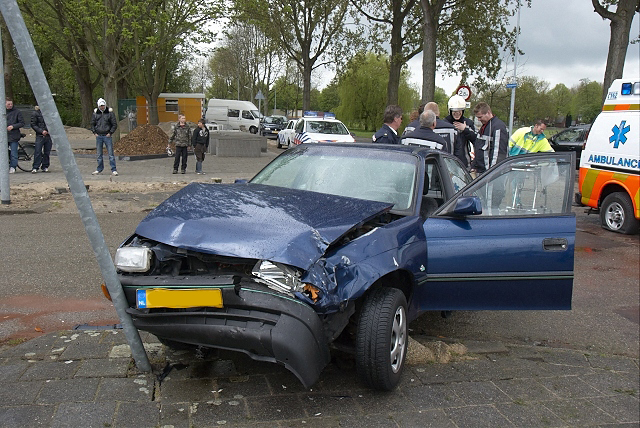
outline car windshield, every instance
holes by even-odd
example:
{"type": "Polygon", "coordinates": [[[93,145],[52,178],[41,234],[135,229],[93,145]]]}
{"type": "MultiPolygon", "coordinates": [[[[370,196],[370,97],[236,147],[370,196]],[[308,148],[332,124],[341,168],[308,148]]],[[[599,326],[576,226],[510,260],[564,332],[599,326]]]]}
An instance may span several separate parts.
{"type": "Polygon", "coordinates": [[[347,129],[341,122],[337,121],[318,121],[308,120],[307,123],[307,132],[313,133],[328,134],[344,135],[348,135],[349,133],[347,129]]]}
{"type": "Polygon", "coordinates": [[[278,157],[252,179],[252,183],[319,192],[329,194],[390,203],[394,204],[393,209],[399,211],[411,208],[416,180],[417,158],[411,154],[384,150],[375,150],[359,148],[332,147],[330,151],[324,146],[298,147],[278,157]]]}
{"type": "Polygon", "coordinates": [[[285,121],[282,117],[276,116],[266,116],[263,120],[264,123],[280,124],[284,124],[286,122],[285,121]]]}

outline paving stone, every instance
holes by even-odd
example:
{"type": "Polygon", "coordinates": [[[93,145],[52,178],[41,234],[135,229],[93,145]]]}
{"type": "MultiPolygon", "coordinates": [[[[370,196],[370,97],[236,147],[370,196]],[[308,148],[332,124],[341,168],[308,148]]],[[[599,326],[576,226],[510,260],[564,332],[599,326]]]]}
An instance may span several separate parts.
{"type": "Polygon", "coordinates": [[[601,371],[594,374],[579,377],[587,383],[597,389],[603,394],[612,395],[619,393],[628,393],[636,396],[636,397],[640,396],[640,378],[632,374],[624,373],[617,373],[609,371],[601,371]]]}
{"type": "Polygon", "coordinates": [[[294,419],[306,418],[310,416],[306,412],[298,395],[274,395],[266,397],[251,397],[246,399],[248,410],[248,415],[251,420],[258,421],[270,421],[294,419]]]}
{"type": "Polygon", "coordinates": [[[446,364],[429,364],[420,369],[416,369],[416,373],[422,383],[427,384],[461,382],[466,381],[465,375],[458,371],[454,365],[446,364]]]}
{"type": "Polygon", "coordinates": [[[496,385],[490,382],[474,382],[470,383],[460,383],[451,385],[452,391],[468,405],[478,405],[499,403],[503,403],[512,401],[509,396],[496,387],[496,385]]]}
{"type": "Polygon", "coordinates": [[[55,346],[59,339],[58,334],[48,334],[27,341],[14,347],[7,349],[2,352],[2,357],[14,357],[30,359],[41,359],[50,355],[51,353],[51,349],[55,349],[55,346]]]}
{"type": "Polygon", "coordinates": [[[100,381],[100,386],[96,397],[96,401],[152,401],[154,392],[154,383],[153,378],[144,375],[140,377],[126,378],[102,378],[100,381]]]}
{"type": "Polygon", "coordinates": [[[584,352],[578,351],[563,350],[548,348],[546,352],[541,352],[541,355],[546,363],[551,364],[570,366],[576,366],[589,367],[590,365],[588,360],[584,352]]]}
{"type": "Polygon", "coordinates": [[[27,369],[31,364],[27,362],[20,361],[13,363],[4,365],[0,365],[0,382],[4,383],[7,382],[13,382],[17,381],[20,377],[27,369]]]}
{"type": "Polygon", "coordinates": [[[444,411],[440,409],[409,412],[402,412],[392,415],[392,419],[397,423],[399,427],[403,427],[412,428],[416,427],[429,428],[455,428],[454,424],[444,411]]]}
{"type": "Polygon", "coordinates": [[[463,400],[455,394],[450,385],[424,385],[403,389],[403,393],[416,409],[423,410],[438,408],[455,407],[462,406],[465,404],[463,400]]]}
{"type": "Polygon", "coordinates": [[[273,394],[289,394],[304,393],[308,391],[299,380],[290,372],[285,370],[286,372],[267,374],[265,376],[273,394]]]}
{"type": "Polygon", "coordinates": [[[237,422],[243,424],[249,422],[249,416],[246,401],[242,399],[238,400],[211,400],[208,402],[195,403],[190,406],[190,414],[191,422],[194,427],[209,426],[233,425],[237,422]]]}
{"type": "Polygon", "coordinates": [[[570,425],[582,426],[615,423],[615,419],[594,405],[588,399],[576,399],[572,400],[569,399],[565,400],[556,400],[541,403],[547,408],[570,425]]]}
{"type": "Polygon", "coordinates": [[[38,406],[34,405],[32,406],[4,407],[0,407],[0,428],[33,427],[49,427],[51,424],[55,406],[38,406]]]}
{"type": "Polygon", "coordinates": [[[113,422],[116,406],[115,402],[95,402],[90,403],[61,403],[58,407],[53,419],[51,426],[53,428],[78,428],[80,424],[84,428],[103,428],[113,426],[113,422]]]}
{"type": "Polygon", "coordinates": [[[580,378],[575,376],[566,376],[564,377],[550,378],[538,379],[539,383],[555,394],[563,398],[581,398],[592,397],[602,395],[602,393],[588,384],[580,378]]]}
{"type": "Polygon", "coordinates": [[[160,386],[157,399],[164,403],[205,402],[215,398],[216,385],[212,379],[193,379],[176,381],[172,380],[166,381],[166,379],[160,386]]]}
{"type": "Polygon", "coordinates": [[[79,368],[75,374],[75,377],[125,377],[127,374],[128,368],[131,361],[129,358],[109,358],[107,359],[89,359],[83,360],[79,368]]]}
{"type": "Polygon", "coordinates": [[[456,408],[450,408],[444,410],[447,416],[454,422],[456,427],[462,428],[466,427],[475,428],[487,427],[491,428],[498,427],[504,427],[513,426],[494,406],[486,405],[480,406],[468,406],[456,408]]]}
{"type": "Polygon", "coordinates": [[[39,381],[37,382],[3,382],[0,388],[0,403],[4,406],[13,406],[29,404],[33,404],[38,394],[43,386],[43,382],[39,381]]]}
{"type": "Polygon", "coordinates": [[[192,426],[189,421],[189,411],[190,403],[180,403],[178,404],[162,404],[160,411],[160,421],[159,423],[160,427],[169,426],[176,428],[191,428],[192,426]]]}
{"type": "Polygon", "coordinates": [[[632,423],[636,423],[640,424],[640,403],[637,397],[626,394],[621,394],[617,396],[605,397],[598,397],[589,399],[590,402],[613,417],[619,422],[632,423]]]}
{"type": "Polygon", "coordinates": [[[608,370],[624,372],[638,372],[638,361],[632,359],[620,357],[614,357],[598,355],[588,355],[587,359],[592,367],[608,370]]]}
{"type": "Polygon", "coordinates": [[[69,362],[59,361],[50,361],[52,362],[43,361],[36,364],[32,364],[25,372],[20,379],[26,381],[38,380],[61,379],[68,379],[72,377],[77,370],[81,363],[80,361],[73,361],[69,362]]]}
{"type": "Polygon", "coordinates": [[[356,404],[352,395],[348,392],[337,392],[323,392],[302,394],[301,399],[304,407],[309,415],[325,417],[348,415],[352,413],[356,404]]]}
{"type": "Polygon", "coordinates": [[[517,402],[515,403],[499,403],[494,405],[499,412],[504,416],[513,424],[518,427],[563,427],[567,424],[542,404],[535,402],[517,402]]]}
{"type": "Polygon", "coordinates": [[[534,379],[514,379],[510,380],[493,381],[493,383],[503,392],[509,396],[512,401],[538,401],[549,400],[559,398],[557,396],[534,379]]]}
{"type": "Polygon", "coordinates": [[[61,359],[81,359],[88,358],[86,359],[107,358],[111,349],[110,345],[106,343],[101,343],[97,340],[93,340],[89,341],[85,340],[77,340],[66,344],[67,346],[60,356],[61,359]]]}
{"type": "Polygon", "coordinates": [[[119,428],[128,428],[153,427],[158,426],[160,419],[160,404],[151,402],[144,403],[122,402],[117,407],[115,419],[115,426],[119,428]]]}
{"type": "MultiPolygon", "coordinates": [[[[335,364],[329,364],[323,371],[318,381],[310,388],[314,391],[330,391],[359,390],[363,390],[367,388],[358,380],[355,368],[347,363],[341,364],[343,368],[342,368],[335,364]]],[[[409,373],[408,367],[405,367],[405,374],[409,373]]]]}
{"type": "Polygon", "coordinates": [[[99,379],[81,379],[68,379],[45,381],[37,400],[37,404],[51,404],[69,402],[85,402],[94,400],[98,386],[99,379]]]}
{"type": "Polygon", "coordinates": [[[264,376],[259,375],[257,376],[240,376],[228,378],[218,378],[216,381],[216,385],[220,400],[233,398],[239,394],[241,395],[241,398],[270,395],[271,391],[268,382],[264,376]]]}
{"type": "Polygon", "coordinates": [[[387,413],[377,413],[373,414],[355,415],[347,417],[342,417],[339,419],[340,427],[361,428],[388,428],[397,426],[393,417],[393,416],[387,413]]]}
{"type": "Polygon", "coordinates": [[[453,363],[455,368],[466,381],[474,382],[501,379],[505,376],[502,365],[485,357],[477,360],[472,360],[453,363]]]}

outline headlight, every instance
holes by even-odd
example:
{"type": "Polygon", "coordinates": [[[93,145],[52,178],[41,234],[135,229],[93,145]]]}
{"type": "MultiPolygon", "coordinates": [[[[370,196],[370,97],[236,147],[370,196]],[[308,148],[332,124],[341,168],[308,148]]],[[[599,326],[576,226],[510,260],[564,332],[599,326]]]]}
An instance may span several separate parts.
{"type": "Polygon", "coordinates": [[[258,278],[264,283],[270,287],[282,292],[290,293],[297,292],[301,292],[303,289],[303,285],[300,280],[298,272],[293,269],[279,263],[273,263],[269,261],[259,261],[254,267],[252,271],[253,275],[258,278]]]}
{"type": "Polygon", "coordinates": [[[151,266],[152,250],[146,247],[122,247],[117,249],[115,257],[115,265],[117,269],[126,272],[145,272],[149,271],[151,266]]]}

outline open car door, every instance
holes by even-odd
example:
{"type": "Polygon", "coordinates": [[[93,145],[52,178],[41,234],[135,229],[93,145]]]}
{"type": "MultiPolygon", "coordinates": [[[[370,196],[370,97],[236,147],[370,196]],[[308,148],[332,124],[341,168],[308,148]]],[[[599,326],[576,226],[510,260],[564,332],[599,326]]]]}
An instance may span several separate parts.
{"type": "Polygon", "coordinates": [[[459,192],[423,223],[427,244],[427,258],[426,275],[419,279],[413,303],[414,308],[419,311],[432,310],[512,310],[535,309],[571,309],[576,221],[571,209],[574,178],[574,152],[529,154],[508,158],[471,183],[459,192]]]}

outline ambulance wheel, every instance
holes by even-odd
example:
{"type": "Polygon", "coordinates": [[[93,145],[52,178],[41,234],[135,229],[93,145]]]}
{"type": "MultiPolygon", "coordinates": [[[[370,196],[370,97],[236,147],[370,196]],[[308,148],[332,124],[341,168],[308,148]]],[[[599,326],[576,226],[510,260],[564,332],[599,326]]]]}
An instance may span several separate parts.
{"type": "Polygon", "coordinates": [[[623,192],[615,192],[607,196],[604,200],[600,208],[601,223],[603,228],[616,232],[626,234],[634,234],[638,232],[640,222],[635,218],[634,214],[633,205],[628,195],[623,192]]]}

